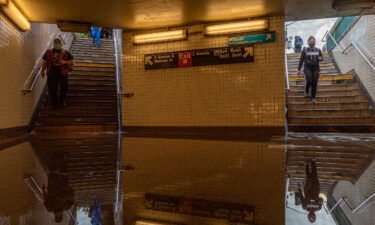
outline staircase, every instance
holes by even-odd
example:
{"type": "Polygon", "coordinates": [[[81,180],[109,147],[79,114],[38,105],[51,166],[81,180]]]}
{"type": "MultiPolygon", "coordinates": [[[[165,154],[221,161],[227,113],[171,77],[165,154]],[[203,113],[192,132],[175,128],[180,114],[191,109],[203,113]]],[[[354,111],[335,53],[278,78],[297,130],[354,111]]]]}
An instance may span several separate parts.
{"type": "Polygon", "coordinates": [[[279,142],[285,144],[287,152],[287,176],[289,179],[289,191],[297,191],[297,183],[303,184],[305,180],[305,162],[316,159],[317,170],[321,188],[321,192],[326,193],[331,190],[336,181],[341,180],[352,182],[354,184],[368,166],[373,161],[375,154],[375,136],[370,134],[326,134],[312,133],[308,134],[298,133],[293,133],[286,137],[274,138],[273,141],[279,142]]]}
{"type": "Polygon", "coordinates": [[[114,51],[114,44],[112,39],[103,39],[101,47],[93,46],[91,39],[85,38],[76,38],[73,44],[71,52],[74,58],[74,69],[69,75],[69,87],[66,100],[66,106],[62,109],[51,109],[51,104],[48,94],[44,101],[36,122],[35,131],[38,133],[79,132],[113,131],[117,130],[117,104],[115,74],[114,51]]]}
{"type": "Polygon", "coordinates": [[[288,112],[287,116],[289,131],[296,132],[348,132],[352,133],[357,132],[375,132],[375,113],[371,108],[368,100],[362,91],[353,74],[340,74],[336,68],[331,57],[326,53],[324,53],[324,60],[321,64],[321,70],[317,94],[317,103],[314,104],[310,103],[308,98],[304,98],[304,80],[303,76],[298,77],[297,74],[298,65],[300,54],[291,54],[287,55],[290,88],[287,95],[287,104],[288,112]]]}
{"type": "Polygon", "coordinates": [[[100,199],[103,204],[113,204],[115,201],[116,175],[118,144],[118,139],[117,135],[111,134],[87,134],[68,137],[44,135],[38,135],[34,137],[30,141],[36,154],[47,172],[50,165],[62,160],[65,159],[69,178],[69,186],[75,190],[75,204],[78,206],[91,206],[96,199],[100,199]]]}

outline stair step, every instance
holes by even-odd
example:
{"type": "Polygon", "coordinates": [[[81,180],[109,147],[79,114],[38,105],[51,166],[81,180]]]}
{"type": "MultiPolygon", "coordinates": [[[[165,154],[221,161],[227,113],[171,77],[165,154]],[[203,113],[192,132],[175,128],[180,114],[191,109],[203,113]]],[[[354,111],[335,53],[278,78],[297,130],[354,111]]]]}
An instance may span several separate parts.
{"type": "Polygon", "coordinates": [[[37,122],[39,124],[49,124],[68,123],[73,123],[77,124],[84,123],[89,123],[116,122],[117,120],[117,115],[115,114],[113,115],[74,115],[54,116],[48,115],[44,116],[42,115],[38,117],[37,122]]]}
{"type": "Polygon", "coordinates": [[[70,73],[79,72],[92,72],[97,73],[106,72],[110,72],[114,73],[115,72],[115,68],[113,67],[102,67],[86,66],[75,66],[72,72],[70,73]]]}
{"type": "Polygon", "coordinates": [[[347,153],[329,152],[318,152],[300,151],[288,151],[288,158],[294,156],[298,156],[311,157],[313,158],[317,157],[336,158],[341,158],[346,159],[344,158],[355,159],[368,159],[369,157],[369,155],[365,154],[351,153],[347,153]]]}
{"type": "MultiPolygon", "coordinates": [[[[320,74],[319,81],[319,82],[323,80],[352,80],[354,79],[354,75],[350,74],[341,75],[336,73],[322,73],[324,74],[320,74]]],[[[305,80],[304,76],[293,75],[289,75],[289,80],[292,81],[303,81],[305,80]]]]}
{"type": "MultiPolygon", "coordinates": [[[[345,90],[360,89],[358,83],[340,84],[319,84],[318,82],[318,88],[317,86],[318,91],[323,90],[328,90],[332,91],[345,90]]],[[[305,85],[301,84],[297,85],[290,85],[290,91],[299,90],[303,90],[305,89],[305,85]]]]}
{"type": "Polygon", "coordinates": [[[117,114],[117,110],[118,109],[109,107],[109,108],[83,108],[84,107],[76,108],[72,108],[66,107],[63,109],[44,109],[42,110],[40,115],[60,116],[69,115],[112,115],[117,114]]]}
{"type": "Polygon", "coordinates": [[[115,101],[117,100],[117,96],[115,95],[68,95],[66,99],[68,100],[66,101],[115,101]]]}
{"type": "Polygon", "coordinates": [[[318,102],[314,104],[312,103],[288,103],[288,109],[344,109],[361,108],[361,109],[365,108],[369,108],[369,104],[366,100],[366,102],[318,102]]]}
{"type": "Polygon", "coordinates": [[[69,76],[69,83],[74,84],[96,84],[94,83],[107,84],[116,85],[114,79],[110,79],[104,78],[106,79],[94,78],[78,78],[69,76]]]}
{"type": "Polygon", "coordinates": [[[96,132],[109,131],[113,131],[117,130],[117,123],[88,123],[86,124],[79,124],[81,125],[73,124],[54,124],[44,125],[36,124],[35,128],[35,132],[38,133],[46,133],[57,132],[55,133],[64,132],[96,132]]]}
{"type": "MultiPolygon", "coordinates": [[[[317,161],[316,164],[317,168],[332,168],[343,169],[347,169],[356,170],[361,169],[361,166],[357,164],[346,164],[334,162],[327,161],[321,162],[317,161]]],[[[301,160],[295,161],[289,161],[288,159],[287,167],[294,166],[304,167],[306,161],[301,160]]]]}
{"type": "Polygon", "coordinates": [[[77,89],[69,88],[68,93],[69,94],[94,94],[107,95],[111,95],[116,94],[116,90],[114,89],[83,89],[77,89]]]}
{"type": "MultiPolygon", "coordinates": [[[[66,103],[66,107],[83,107],[87,108],[91,107],[95,108],[100,107],[111,107],[113,108],[117,107],[117,102],[115,101],[71,101],[67,100],[66,103]]],[[[51,107],[51,103],[48,101],[43,104],[43,108],[50,107],[51,107]]]]}
{"type": "Polygon", "coordinates": [[[297,109],[299,110],[288,109],[288,116],[373,116],[375,115],[374,110],[370,109],[297,109]]]}
{"type": "MultiPolygon", "coordinates": [[[[316,99],[318,103],[319,102],[350,102],[367,101],[367,100],[366,96],[362,95],[325,95],[327,96],[321,95],[317,95],[316,99]]],[[[310,99],[303,96],[288,96],[288,103],[294,103],[292,102],[299,103],[309,103],[310,101],[310,99]]]]}
{"type": "MultiPolygon", "coordinates": [[[[354,180],[354,176],[353,178],[346,176],[335,176],[327,175],[329,176],[325,175],[319,175],[319,179],[334,180],[341,180],[350,181],[350,182],[354,180]]],[[[305,175],[303,174],[291,174],[290,173],[289,178],[304,178],[305,175]]]]}
{"type": "Polygon", "coordinates": [[[115,69],[115,65],[113,64],[96,63],[91,63],[79,62],[75,62],[74,66],[77,67],[82,68],[86,67],[91,69],[94,68],[97,70],[101,70],[99,69],[104,68],[106,69],[111,68],[113,70],[115,69]]]}
{"type": "Polygon", "coordinates": [[[91,75],[88,71],[88,73],[77,73],[77,72],[73,74],[71,73],[69,74],[69,78],[78,79],[97,79],[115,81],[115,75],[112,73],[102,73],[104,74],[96,73],[97,74],[91,73],[91,75]]]}
{"type": "Polygon", "coordinates": [[[72,52],[72,53],[75,58],[78,57],[112,57],[112,58],[114,57],[114,53],[109,53],[103,52],[105,53],[96,52],[90,53],[79,51],[74,51],[76,52],[72,52]]]}
{"type": "Polygon", "coordinates": [[[116,89],[116,85],[110,84],[79,84],[69,83],[69,87],[73,89],[79,89],[83,90],[88,89],[109,90],[114,90],[116,89]]]}
{"type": "Polygon", "coordinates": [[[113,60],[99,59],[75,59],[74,58],[75,62],[86,63],[90,63],[105,64],[113,64],[114,62],[114,58],[113,60]]]}
{"type": "Polygon", "coordinates": [[[314,124],[289,124],[289,131],[294,132],[312,132],[310,133],[319,132],[317,133],[324,132],[345,133],[375,133],[375,128],[374,124],[314,124]]]}
{"type": "MultiPolygon", "coordinates": [[[[317,82],[321,85],[323,84],[325,85],[342,84],[348,84],[355,83],[355,80],[351,79],[322,79],[324,80],[319,80],[319,82],[317,82]]],[[[290,82],[289,80],[290,85],[305,85],[305,80],[291,80],[290,82]]]]}
{"type": "MultiPolygon", "coordinates": [[[[347,96],[362,95],[362,93],[360,89],[344,90],[346,89],[338,90],[320,89],[318,89],[317,94],[317,96],[327,96],[338,95],[347,96]]],[[[304,96],[304,90],[302,89],[298,90],[289,90],[288,94],[288,97],[297,96],[304,96]]]]}
{"type": "Polygon", "coordinates": [[[291,152],[302,152],[300,151],[307,152],[311,152],[336,153],[343,153],[358,154],[371,155],[375,153],[375,149],[368,148],[364,147],[357,147],[337,146],[331,146],[313,145],[315,146],[307,145],[288,145],[288,153],[291,152]]]}

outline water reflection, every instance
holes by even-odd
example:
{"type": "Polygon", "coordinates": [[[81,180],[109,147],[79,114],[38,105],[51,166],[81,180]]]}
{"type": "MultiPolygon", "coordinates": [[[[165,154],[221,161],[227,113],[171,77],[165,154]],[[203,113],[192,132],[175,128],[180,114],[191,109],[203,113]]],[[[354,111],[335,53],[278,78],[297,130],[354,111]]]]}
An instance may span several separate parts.
{"type": "MultiPolygon", "coordinates": [[[[90,134],[33,136],[29,141],[0,151],[0,225],[19,224],[74,224],[80,221],[82,225],[99,224],[113,224],[119,220],[116,213],[124,207],[124,223],[116,223],[129,225],[140,224],[213,224],[218,225],[231,223],[244,224],[280,224],[297,225],[314,223],[329,225],[334,223],[331,215],[335,215],[337,220],[353,215],[343,203],[332,209],[341,198],[345,197],[353,209],[372,194],[373,189],[365,185],[371,178],[366,169],[374,168],[375,137],[370,135],[304,134],[295,134],[279,137],[246,140],[226,140],[222,138],[194,138],[120,137],[116,134],[105,133],[94,135],[90,134]],[[122,158],[117,154],[122,141],[122,158]],[[120,176],[118,161],[121,161],[122,176],[120,176]],[[123,180],[121,189],[119,185],[119,176],[123,180]]],[[[364,205],[353,218],[360,221],[360,215],[372,215],[371,200],[368,205],[364,205]]]]}

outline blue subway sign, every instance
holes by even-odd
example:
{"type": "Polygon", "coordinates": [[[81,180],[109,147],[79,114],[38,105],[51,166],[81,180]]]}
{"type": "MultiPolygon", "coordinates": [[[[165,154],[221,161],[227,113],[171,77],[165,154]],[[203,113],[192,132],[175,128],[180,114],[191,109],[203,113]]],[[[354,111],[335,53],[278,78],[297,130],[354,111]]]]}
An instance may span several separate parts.
{"type": "Polygon", "coordinates": [[[238,46],[252,44],[261,43],[274,42],[276,41],[275,32],[267,32],[269,33],[257,34],[253,35],[235,36],[229,37],[229,46],[238,46]]]}

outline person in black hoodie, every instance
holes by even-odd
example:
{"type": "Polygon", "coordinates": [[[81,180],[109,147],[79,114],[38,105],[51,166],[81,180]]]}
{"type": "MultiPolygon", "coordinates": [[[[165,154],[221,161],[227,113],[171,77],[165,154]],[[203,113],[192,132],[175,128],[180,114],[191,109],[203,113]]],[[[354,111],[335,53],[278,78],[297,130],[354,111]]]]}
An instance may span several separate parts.
{"type": "Polygon", "coordinates": [[[311,98],[311,103],[316,103],[316,94],[318,82],[320,74],[320,69],[319,62],[323,61],[323,57],[322,52],[320,49],[315,47],[316,41],[315,37],[311,36],[310,36],[308,40],[308,43],[309,47],[303,49],[303,50],[300,57],[298,69],[298,76],[302,73],[301,69],[303,64],[304,66],[305,86],[305,92],[304,94],[305,98],[311,98]],[[311,89],[311,95],[310,92],[310,87],[311,89]]]}

